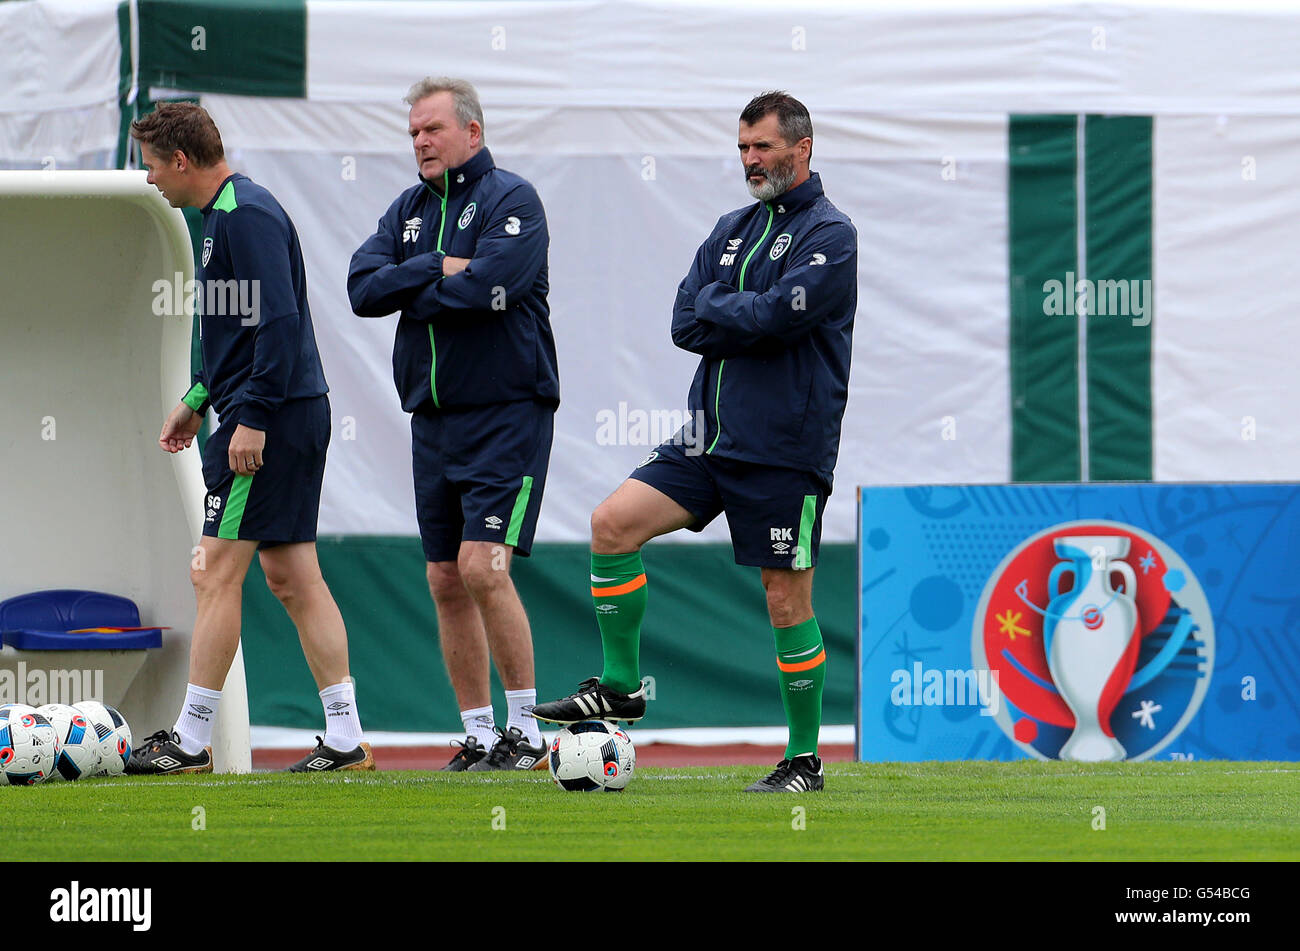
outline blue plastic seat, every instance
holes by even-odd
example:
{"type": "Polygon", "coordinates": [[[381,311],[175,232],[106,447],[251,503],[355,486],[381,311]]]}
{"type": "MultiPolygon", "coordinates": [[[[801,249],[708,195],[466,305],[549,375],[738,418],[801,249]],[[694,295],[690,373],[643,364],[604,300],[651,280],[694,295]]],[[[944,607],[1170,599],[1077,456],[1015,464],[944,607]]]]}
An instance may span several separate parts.
{"type": "Polygon", "coordinates": [[[122,632],[68,633],[79,629],[105,627],[137,627],[141,625],[138,607],[128,598],[100,592],[66,589],[56,589],[21,595],[0,602],[0,643],[21,650],[123,650],[157,648],[162,644],[161,628],[122,632]]]}

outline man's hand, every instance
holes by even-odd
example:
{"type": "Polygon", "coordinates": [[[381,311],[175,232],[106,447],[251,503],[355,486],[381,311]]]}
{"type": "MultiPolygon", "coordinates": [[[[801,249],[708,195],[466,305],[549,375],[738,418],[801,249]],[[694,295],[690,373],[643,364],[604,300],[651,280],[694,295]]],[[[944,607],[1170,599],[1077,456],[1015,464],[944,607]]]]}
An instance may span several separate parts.
{"type": "Polygon", "coordinates": [[[448,256],[444,256],[442,264],[443,276],[449,277],[461,272],[470,264],[471,259],[448,256]]]}
{"type": "Polygon", "coordinates": [[[241,424],[236,427],[228,447],[228,455],[230,467],[237,475],[254,475],[262,466],[266,435],[264,431],[250,428],[241,424]]]}
{"type": "Polygon", "coordinates": [[[201,426],[202,417],[184,403],[180,403],[169,415],[164,424],[159,439],[160,447],[166,452],[175,453],[189,447],[201,426]]]}

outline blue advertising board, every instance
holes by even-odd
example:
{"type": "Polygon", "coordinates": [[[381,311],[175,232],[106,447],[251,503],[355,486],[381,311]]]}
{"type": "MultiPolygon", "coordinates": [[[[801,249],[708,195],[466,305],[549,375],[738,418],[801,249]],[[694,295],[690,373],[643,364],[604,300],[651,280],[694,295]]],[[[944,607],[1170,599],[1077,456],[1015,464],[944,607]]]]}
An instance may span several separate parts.
{"type": "Polygon", "coordinates": [[[1086,762],[1157,759],[1300,760],[1300,486],[1292,484],[1128,484],[865,487],[859,490],[858,758],[871,761],[1039,758],[1086,762]]]}

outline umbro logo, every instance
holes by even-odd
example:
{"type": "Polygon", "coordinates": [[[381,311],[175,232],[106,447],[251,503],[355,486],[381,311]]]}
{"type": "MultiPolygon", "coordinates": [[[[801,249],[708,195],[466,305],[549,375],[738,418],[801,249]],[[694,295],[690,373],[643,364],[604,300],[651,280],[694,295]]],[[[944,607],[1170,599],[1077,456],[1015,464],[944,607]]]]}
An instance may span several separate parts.
{"type": "Polygon", "coordinates": [[[516,764],[516,768],[523,769],[530,769],[537,760],[533,757],[527,755],[520,758],[516,764]]]}
{"type": "Polygon", "coordinates": [[[606,603],[602,604],[596,605],[595,610],[600,614],[609,614],[618,613],[618,606],[610,603],[606,603]]]}
{"type": "Polygon", "coordinates": [[[789,688],[793,690],[804,690],[813,685],[813,680],[809,679],[802,679],[790,683],[789,688]]]}
{"type": "Polygon", "coordinates": [[[201,704],[191,704],[190,707],[195,713],[202,715],[212,714],[213,710],[201,704]]]}
{"type": "Polygon", "coordinates": [[[403,243],[415,243],[418,239],[423,220],[419,217],[414,217],[404,222],[403,243]]]}
{"type": "Polygon", "coordinates": [[[327,709],[333,711],[346,709],[350,707],[349,703],[341,701],[335,701],[327,706],[327,709]]]}
{"type": "Polygon", "coordinates": [[[154,761],[154,765],[161,770],[166,771],[178,768],[183,765],[180,761],[168,755],[164,755],[154,761]]]}
{"type": "Polygon", "coordinates": [[[498,531],[504,520],[494,515],[492,515],[485,518],[485,526],[489,529],[498,531]]]}
{"type": "Polygon", "coordinates": [[[315,757],[306,764],[306,769],[320,771],[329,769],[332,764],[332,760],[322,757],[315,757]]]}
{"type": "Polygon", "coordinates": [[[777,542],[772,545],[774,553],[783,554],[792,546],[784,542],[777,542]]]}
{"type": "Polygon", "coordinates": [[[741,238],[728,239],[727,250],[729,252],[736,252],[740,247],[742,242],[741,238]]]}

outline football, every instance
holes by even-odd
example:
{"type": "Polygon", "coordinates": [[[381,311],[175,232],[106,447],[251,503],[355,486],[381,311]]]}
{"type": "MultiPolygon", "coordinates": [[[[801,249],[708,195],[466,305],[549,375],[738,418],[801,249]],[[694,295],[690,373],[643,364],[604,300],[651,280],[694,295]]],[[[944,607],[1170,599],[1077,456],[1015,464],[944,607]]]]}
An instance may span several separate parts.
{"type": "Polygon", "coordinates": [[[54,728],[44,716],[32,708],[14,704],[5,710],[0,719],[0,783],[10,785],[33,785],[47,779],[55,771],[59,748],[54,728]]]}
{"type": "Polygon", "coordinates": [[[60,746],[55,772],[49,778],[53,780],[63,779],[71,781],[96,774],[102,767],[101,747],[98,735],[94,727],[83,713],[71,706],[63,704],[48,704],[38,708],[38,712],[47,718],[53,727],[60,746]]]}
{"type": "Polygon", "coordinates": [[[99,769],[90,775],[107,776],[121,775],[131,754],[133,737],[129,726],[116,709],[96,701],[84,701],[73,706],[84,715],[97,734],[100,745],[101,763],[99,769]]]}
{"type": "Polygon", "coordinates": [[[635,765],[635,750],[629,735],[616,724],[594,720],[574,724],[561,730],[550,746],[548,761],[551,776],[561,788],[570,791],[622,791],[631,780],[635,765]]]}

